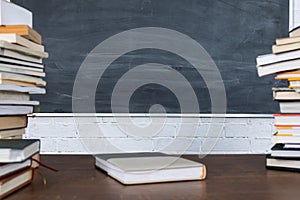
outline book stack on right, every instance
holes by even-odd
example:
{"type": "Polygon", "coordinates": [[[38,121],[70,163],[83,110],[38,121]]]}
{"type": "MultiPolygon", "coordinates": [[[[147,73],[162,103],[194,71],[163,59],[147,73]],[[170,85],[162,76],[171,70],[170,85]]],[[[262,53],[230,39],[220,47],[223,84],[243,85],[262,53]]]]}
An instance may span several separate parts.
{"type": "Polygon", "coordinates": [[[272,137],[273,146],[271,150],[271,154],[267,156],[266,164],[267,168],[272,169],[286,170],[299,171],[300,169],[300,26],[290,32],[290,37],[286,38],[280,38],[276,40],[276,45],[273,46],[273,54],[264,55],[257,58],[257,65],[258,73],[260,77],[268,75],[275,74],[275,80],[281,80],[287,83],[287,87],[283,88],[273,88],[274,100],[279,101],[280,110],[280,114],[274,114],[276,132],[272,137]]]}

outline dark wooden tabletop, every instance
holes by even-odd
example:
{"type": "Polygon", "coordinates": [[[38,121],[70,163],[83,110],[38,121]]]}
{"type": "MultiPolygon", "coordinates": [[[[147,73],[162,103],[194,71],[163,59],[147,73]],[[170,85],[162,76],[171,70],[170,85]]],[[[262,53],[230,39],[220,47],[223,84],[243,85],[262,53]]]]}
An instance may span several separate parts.
{"type": "MultiPolygon", "coordinates": [[[[116,181],[100,171],[96,170],[94,166],[94,158],[91,156],[42,156],[42,161],[47,164],[60,170],[58,173],[40,168],[47,180],[47,184],[43,185],[41,176],[36,175],[32,184],[8,197],[7,200],[33,200],[37,199],[46,200],[75,200],[114,199],[112,200],[125,199],[131,200],[140,199],[146,200],[153,199],[229,199],[237,199],[265,199],[278,199],[282,200],[287,199],[300,199],[300,173],[265,170],[265,155],[212,155],[200,160],[207,165],[208,173],[208,178],[204,181],[197,181],[141,185],[129,186],[125,186],[116,181]]],[[[199,160],[197,156],[186,156],[194,160],[199,160]]]]}

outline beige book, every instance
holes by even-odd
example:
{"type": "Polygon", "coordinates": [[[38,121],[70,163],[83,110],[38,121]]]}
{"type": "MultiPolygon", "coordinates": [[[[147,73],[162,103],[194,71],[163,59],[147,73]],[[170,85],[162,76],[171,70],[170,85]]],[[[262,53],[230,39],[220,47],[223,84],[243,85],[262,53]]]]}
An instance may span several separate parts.
{"type": "Polygon", "coordinates": [[[277,54],[291,51],[298,50],[300,49],[300,42],[296,42],[298,43],[287,44],[285,45],[273,45],[272,49],[274,54],[277,54]]]}
{"type": "Polygon", "coordinates": [[[44,46],[42,45],[37,44],[25,38],[13,33],[0,33],[0,40],[7,41],[7,42],[16,44],[29,48],[33,50],[44,52],[44,46]]]}
{"type": "Polygon", "coordinates": [[[24,47],[21,46],[16,44],[12,44],[6,41],[0,40],[0,48],[3,48],[14,51],[28,55],[33,56],[40,58],[48,58],[48,53],[46,52],[42,52],[34,50],[24,47]]]}
{"type": "Polygon", "coordinates": [[[289,44],[296,43],[300,42],[300,37],[288,37],[286,38],[280,38],[276,39],[276,45],[284,45],[289,44]]]}
{"type": "Polygon", "coordinates": [[[40,78],[33,77],[22,75],[6,73],[0,73],[0,84],[6,84],[19,83],[16,85],[27,86],[46,86],[46,82],[40,78]]]}
{"type": "MultiPolygon", "coordinates": [[[[30,95],[28,93],[24,93],[11,91],[1,91],[0,89],[0,101],[3,100],[7,100],[24,101],[29,101],[30,99],[30,95]]],[[[1,116],[0,118],[1,120],[1,116]]]]}
{"type": "Polygon", "coordinates": [[[41,65],[42,65],[42,59],[34,56],[27,55],[6,49],[2,48],[0,48],[0,52],[1,58],[4,58],[4,56],[10,58],[17,59],[30,62],[37,63],[41,65]]]}
{"type": "Polygon", "coordinates": [[[17,136],[19,140],[20,137],[21,139],[24,133],[25,135],[25,128],[20,128],[22,129],[16,129],[4,130],[0,131],[0,139],[9,139],[15,137],[15,139],[18,139],[16,138],[17,136]]]}
{"type": "Polygon", "coordinates": [[[168,155],[160,153],[135,153],[131,154],[126,154],[96,155],[96,166],[101,169],[105,171],[112,177],[119,181],[123,184],[127,185],[132,184],[141,184],[150,183],[165,182],[180,181],[197,180],[201,180],[205,179],[206,175],[206,168],[203,164],[179,157],[175,156],[168,155]]]}

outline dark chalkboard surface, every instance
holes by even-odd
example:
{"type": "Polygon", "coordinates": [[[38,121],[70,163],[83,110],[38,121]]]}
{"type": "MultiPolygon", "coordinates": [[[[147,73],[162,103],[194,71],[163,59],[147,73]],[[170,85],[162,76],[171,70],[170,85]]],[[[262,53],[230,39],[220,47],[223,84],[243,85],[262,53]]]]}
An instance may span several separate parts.
{"type": "MultiPolygon", "coordinates": [[[[47,77],[47,95],[33,97],[41,102],[41,112],[72,112],[72,90],[77,71],[88,53],[97,45],[109,37],[126,30],[142,27],[162,27],[175,30],[187,35],[200,43],[213,58],[221,73],[227,93],[227,113],[271,113],[278,112],[277,102],[272,102],[272,87],[278,86],[279,82],[275,82],[272,76],[262,78],[258,78],[255,66],[255,59],[257,55],[269,53],[276,37],[287,37],[288,27],[288,0],[133,0],[73,0],[69,1],[55,0],[12,0],[34,12],[34,27],[43,37],[43,42],[50,55],[49,59],[45,60],[47,77]]],[[[96,112],[112,112],[110,99],[114,87],[118,80],[124,73],[138,65],[149,63],[158,63],[170,65],[188,79],[195,91],[198,98],[201,113],[211,113],[211,104],[208,91],[203,80],[186,60],[166,51],[151,49],[144,49],[127,53],[112,63],[99,83],[96,95],[96,112]]],[[[148,84],[136,90],[132,95],[130,102],[130,112],[147,112],[152,104],[162,104],[168,113],[176,113],[180,112],[179,104],[173,93],[165,87],[155,84],[148,84]]]]}

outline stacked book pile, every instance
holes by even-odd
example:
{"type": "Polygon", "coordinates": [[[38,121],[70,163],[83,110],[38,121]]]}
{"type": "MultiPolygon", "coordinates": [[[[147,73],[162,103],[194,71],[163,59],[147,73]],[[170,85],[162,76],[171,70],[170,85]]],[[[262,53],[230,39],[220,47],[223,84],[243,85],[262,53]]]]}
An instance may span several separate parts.
{"type": "Polygon", "coordinates": [[[273,136],[272,139],[273,146],[271,150],[271,154],[267,156],[267,168],[273,169],[292,170],[300,170],[300,26],[290,32],[290,37],[286,38],[280,38],[276,40],[276,45],[273,46],[273,54],[259,56],[257,59],[257,65],[258,73],[260,77],[268,75],[275,74],[275,79],[284,81],[287,83],[287,87],[283,88],[273,88],[274,100],[278,101],[280,106],[280,114],[275,114],[275,127],[277,131],[273,136]]]}
{"type": "Polygon", "coordinates": [[[31,161],[32,155],[37,161],[40,143],[38,140],[22,140],[28,120],[28,115],[34,112],[34,106],[40,105],[38,101],[32,101],[30,97],[34,94],[45,94],[44,86],[47,84],[43,79],[45,75],[42,59],[49,57],[45,51],[40,34],[35,31],[32,27],[32,13],[26,9],[22,7],[5,0],[0,0],[0,198],[4,197],[19,188],[29,183],[32,178],[32,171],[30,167],[36,167],[36,164],[33,166],[31,161]]]}

